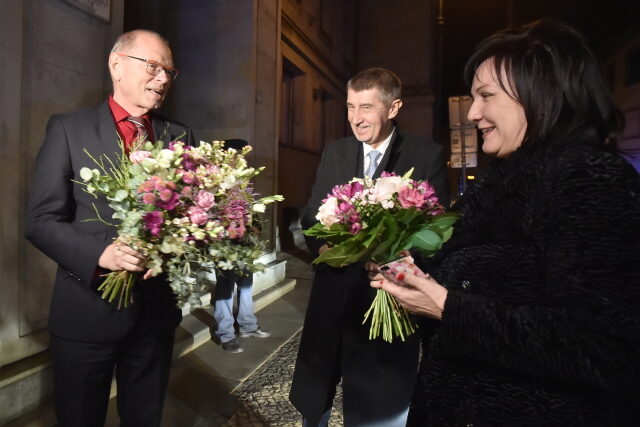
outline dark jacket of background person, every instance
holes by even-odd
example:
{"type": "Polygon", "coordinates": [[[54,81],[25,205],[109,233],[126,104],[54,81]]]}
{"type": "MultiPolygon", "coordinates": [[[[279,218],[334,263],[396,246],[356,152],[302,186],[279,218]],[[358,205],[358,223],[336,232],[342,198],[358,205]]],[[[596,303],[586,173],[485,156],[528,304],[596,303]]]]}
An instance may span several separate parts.
{"type": "MultiPolygon", "coordinates": [[[[418,365],[419,337],[415,334],[402,343],[399,339],[390,344],[379,339],[371,341],[368,337],[370,323],[362,324],[364,314],[373,300],[376,290],[369,288],[367,274],[361,262],[342,268],[334,268],[323,264],[317,266],[304,326],[290,397],[293,404],[310,422],[316,423],[331,401],[337,381],[344,372],[342,387],[352,395],[361,397],[363,402],[376,402],[367,408],[368,414],[353,414],[350,403],[345,401],[344,409],[345,422],[364,422],[367,416],[371,420],[382,419],[406,408],[410,399],[418,365]]],[[[378,178],[383,170],[403,174],[414,166],[413,179],[427,180],[433,185],[444,204],[448,203],[447,177],[442,147],[435,143],[399,132],[398,127],[373,177],[378,178]]],[[[304,229],[313,226],[321,202],[335,185],[349,182],[353,177],[364,177],[362,143],[352,136],[327,145],[323,153],[310,199],[304,210],[301,222],[304,229]]],[[[307,237],[307,243],[314,257],[318,256],[318,249],[324,242],[307,237]]]]}
{"type": "Polygon", "coordinates": [[[530,150],[521,149],[500,162],[466,194],[453,237],[434,260],[422,266],[449,290],[441,322],[424,319],[423,358],[408,425],[421,426],[577,426],[594,425],[625,426],[638,424],[637,409],[640,398],[640,177],[630,165],[604,147],[569,141],[530,150]]]}
{"type": "MultiPolygon", "coordinates": [[[[53,335],[70,340],[97,343],[115,342],[123,338],[131,329],[140,315],[146,316],[152,331],[159,335],[172,335],[181,318],[173,292],[161,275],[134,286],[134,304],[119,310],[116,302],[110,304],[103,300],[97,291],[101,278],[96,274],[97,262],[104,250],[117,236],[116,228],[99,221],[85,221],[97,218],[94,204],[102,219],[111,222],[112,211],[104,197],[96,198],[85,192],[83,186],[71,180],[83,181],[78,174],[82,167],[97,168],[83,148],[96,158],[103,154],[108,156],[115,162],[120,151],[116,129],[107,101],[97,107],[77,112],[52,116],[48,123],[46,136],[37,158],[37,166],[32,187],[26,221],[26,237],[39,249],[59,265],[55,279],[48,326],[53,335]]],[[[150,111],[155,138],[166,142],[179,138],[191,144],[193,139],[190,129],[150,111]]]]}

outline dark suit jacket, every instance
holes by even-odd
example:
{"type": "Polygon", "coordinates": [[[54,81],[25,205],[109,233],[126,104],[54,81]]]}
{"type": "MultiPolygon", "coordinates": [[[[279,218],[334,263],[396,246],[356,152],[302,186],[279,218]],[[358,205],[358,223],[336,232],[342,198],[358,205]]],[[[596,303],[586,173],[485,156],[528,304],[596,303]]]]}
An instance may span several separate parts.
{"type": "MultiPolygon", "coordinates": [[[[82,167],[96,167],[83,148],[96,158],[103,154],[115,161],[119,153],[118,136],[107,101],[95,108],[52,116],[48,123],[45,138],[37,158],[36,170],[27,211],[25,235],[39,249],[58,264],[50,310],[49,329],[52,334],[66,339],[97,343],[118,341],[130,330],[139,315],[147,316],[152,330],[160,335],[170,334],[180,321],[182,315],[176,307],[175,298],[168,284],[160,277],[138,283],[134,289],[134,303],[125,309],[117,309],[117,304],[104,302],[96,290],[99,284],[95,277],[99,257],[116,236],[116,228],[97,221],[85,221],[96,218],[95,206],[103,219],[109,221],[113,212],[103,197],[97,199],[83,191],[83,186],[71,181],[80,179],[79,172],[82,167]]],[[[176,138],[192,143],[193,137],[189,128],[151,112],[152,124],[155,138],[167,142],[176,138]]]]}
{"type": "MultiPolygon", "coordinates": [[[[335,382],[343,372],[343,388],[345,395],[352,392],[351,402],[362,397],[362,404],[369,408],[353,408],[364,418],[350,419],[355,424],[378,420],[397,413],[408,406],[417,371],[419,334],[415,334],[404,342],[396,341],[390,344],[378,339],[371,342],[368,338],[369,324],[362,325],[363,316],[375,296],[362,264],[357,263],[343,268],[333,268],[326,265],[318,265],[313,283],[294,375],[290,398],[295,407],[312,423],[316,422],[332,400],[335,382]]],[[[444,206],[448,206],[447,174],[442,147],[436,143],[402,133],[397,130],[373,177],[377,177],[385,170],[403,174],[413,166],[413,179],[426,179],[434,186],[444,206]]],[[[302,225],[305,230],[317,222],[315,217],[322,200],[333,186],[347,182],[353,178],[363,176],[363,145],[352,136],[328,145],[323,152],[310,199],[303,212],[302,225]]],[[[307,244],[315,257],[323,242],[313,238],[307,238],[307,244]]],[[[350,417],[345,398],[345,421],[350,417]]]]}

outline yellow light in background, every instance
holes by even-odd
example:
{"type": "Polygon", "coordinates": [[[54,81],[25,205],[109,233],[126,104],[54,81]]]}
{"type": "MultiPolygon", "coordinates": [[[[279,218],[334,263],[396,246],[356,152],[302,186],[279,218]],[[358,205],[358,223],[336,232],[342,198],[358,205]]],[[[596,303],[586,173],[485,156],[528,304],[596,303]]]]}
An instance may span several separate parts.
{"type": "Polygon", "coordinates": [[[467,178],[467,180],[474,180],[475,178],[475,176],[473,175],[468,175],[467,178]]]}

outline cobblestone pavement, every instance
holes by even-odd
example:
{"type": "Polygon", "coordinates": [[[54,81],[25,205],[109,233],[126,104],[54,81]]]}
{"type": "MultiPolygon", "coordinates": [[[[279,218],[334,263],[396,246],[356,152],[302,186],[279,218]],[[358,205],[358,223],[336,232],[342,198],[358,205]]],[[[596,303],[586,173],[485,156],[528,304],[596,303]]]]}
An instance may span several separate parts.
{"type": "MultiPolygon", "coordinates": [[[[289,402],[288,397],[301,333],[299,331],[275,353],[231,394],[234,404],[233,413],[221,425],[228,427],[239,427],[300,426],[302,422],[300,414],[289,402]]],[[[329,422],[330,427],[343,425],[342,412],[342,393],[339,386],[329,422]]]]}

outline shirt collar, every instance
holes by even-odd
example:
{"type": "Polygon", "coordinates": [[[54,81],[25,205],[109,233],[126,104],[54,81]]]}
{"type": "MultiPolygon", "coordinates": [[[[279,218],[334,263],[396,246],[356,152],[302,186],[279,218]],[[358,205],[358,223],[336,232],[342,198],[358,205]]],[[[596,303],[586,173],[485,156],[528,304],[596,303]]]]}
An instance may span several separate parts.
{"type": "MultiPolygon", "coordinates": [[[[375,149],[376,150],[382,154],[381,158],[385,153],[390,144],[391,140],[394,135],[395,131],[395,125],[388,137],[376,148],[375,149]]],[[[363,146],[363,152],[365,159],[366,157],[370,151],[374,150],[370,145],[363,142],[362,144],[363,146]]]]}
{"type": "MultiPolygon", "coordinates": [[[[108,103],[116,123],[126,120],[127,118],[131,116],[121,105],[117,103],[113,97],[113,94],[109,94],[108,103]]],[[[142,116],[150,124],[150,116],[148,112],[142,116]]]]}

